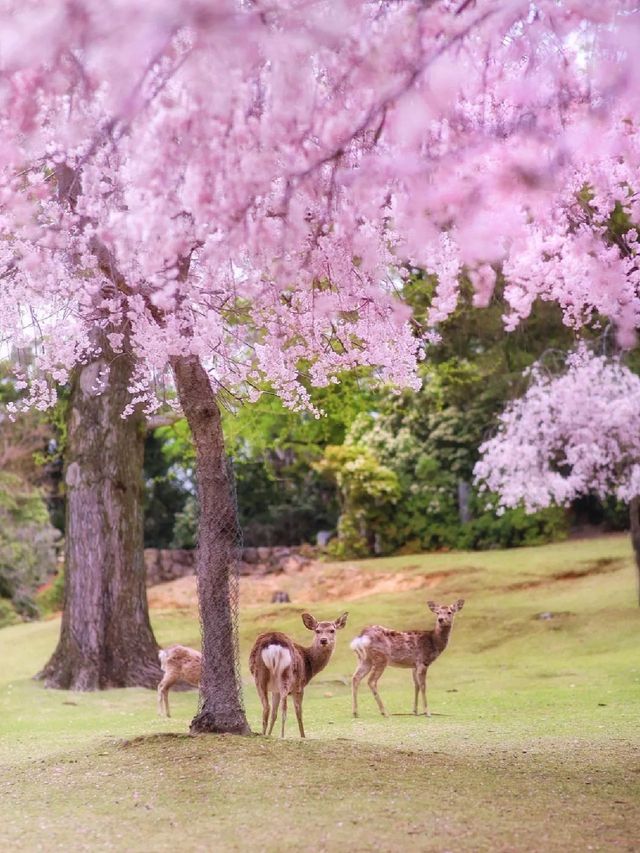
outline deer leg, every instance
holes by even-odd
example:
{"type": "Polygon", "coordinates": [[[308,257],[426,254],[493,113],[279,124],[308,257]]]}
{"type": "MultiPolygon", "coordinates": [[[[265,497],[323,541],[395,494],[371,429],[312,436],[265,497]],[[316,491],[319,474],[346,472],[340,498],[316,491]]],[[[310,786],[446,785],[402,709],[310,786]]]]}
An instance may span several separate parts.
{"type": "Polygon", "coordinates": [[[418,701],[420,689],[420,684],[417,667],[412,670],[413,679],[414,683],[414,701],[413,714],[416,715],[418,714],[418,701]]]}
{"type": "Polygon", "coordinates": [[[280,693],[277,691],[272,691],[272,703],[271,716],[270,723],[268,731],[268,735],[271,735],[274,727],[277,716],[280,700],[280,693]]]}
{"type": "Polygon", "coordinates": [[[426,716],[430,717],[431,713],[428,709],[426,694],[426,689],[427,667],[424,667],[421,671],[419,676],[420,680],[420,684],[423,706],[424,712],[426,716]]]}
{"type": "Polygon", "coordinates": [[[305,734],[303,725],[302,712],[302,707],[303,693],[301,692],[292,694],[294,705],[296,715],[298,723],[300,735],[301,738],[305,738],[305,734]]]}
{"type": "Polygon", "coordinates": [[[165,675],[159,684],[157,689],[158,695],[158,712],[161,716],[164,710],[165,716],[170,717],[170,713],[168,697],[168,693],[171,686],[175,683],[175,679],[171,679],[165,675]]]}
{"type": "Polygon", "coordinates": [[[262,704],[263,713],[262,714],[262,734],[266,735],[269,718],[269,707],[268,690],[262,685],[260,685],[256,682],[257,691],[262,704]]]}
{"type": "Polygon", "coordinates": [[[285,726],[287,715],[287,707],[288,695],[285,693],[282,700],[282,710],[281,733],[281,738],[285,738],[285,726]]]}
{"type": "Polygon", "coordinates": [[[354,717],[358,717],[357,696],[358,688],[361,681],[369,672],[371,670],[372,664],[367,658],[363,660],[361,660],[352,678],[352,709],[354,717]]]}
{"type": "Polygon", "coordinates": [[[377,683],[385,668],[386,668],[386,664],[382,664],[378,663],[375,667],[368,680],[368,684],[372,692],[380,711],[383,716],[388,716],[377,689],[377,683]]]}

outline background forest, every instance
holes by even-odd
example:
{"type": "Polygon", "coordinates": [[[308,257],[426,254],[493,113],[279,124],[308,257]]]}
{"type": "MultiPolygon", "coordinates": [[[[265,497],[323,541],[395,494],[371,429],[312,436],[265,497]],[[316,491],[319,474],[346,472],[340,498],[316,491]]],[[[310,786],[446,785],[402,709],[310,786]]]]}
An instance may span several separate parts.
{"type": "MultiPolygon", "coordinates": [[[[313,404],[324,416],[290,411],[267,388],[258,402],[239,407],[229,398],[224,416],[225,439],[235,472],[237,501],[245,545],[319,545],[329,559],[456,549],[485,549],[539,544],[559,540],[584,529],[619,530],[628,528],[628,506],[614,499],[581,498],[568,508],[552,507],[528,515],[523,508],[499,510],[492,495],[480,490],[472,475],[481,443],[490,436],[505,405],[527,388],[526,369],[538,360],[553,374],[573,344],[556,305],[538,302],[530,318],[509,336],[502,333],[504,307],[498,291],[489,308],[475,309],[469,292],[443,328],[442,342],[434,343],[421,369],[422,387],[420,391],[384,389],[365,370],[342,375],[340,384],[310,390],[313,404]]],[[[65,501],[63,479],[66,406],[64,395],[53,412],[20,414],[16,423],[0,413],[0,625],[61,606],[63,582],[59,573],[65,501]]],[[[147,431],[144,470],[145,548],[195,548],[198,512],[194,474],[194,450],[185,420],[147,431]]],[[[430,302],[433,283],[415,273],[404,287],[418,325],[430,302]]],[[[20,395],[6,374],[0,382],[0,405],[13,401],[20,395]]],[[[592,343],[603,350],[612,345],[606,333],[592,343]]]]}

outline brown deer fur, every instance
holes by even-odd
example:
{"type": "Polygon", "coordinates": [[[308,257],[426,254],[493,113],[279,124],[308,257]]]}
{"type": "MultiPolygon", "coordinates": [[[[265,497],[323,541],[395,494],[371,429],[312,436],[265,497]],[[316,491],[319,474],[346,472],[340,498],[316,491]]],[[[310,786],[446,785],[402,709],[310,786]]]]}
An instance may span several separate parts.
{"type": "Polygon", "coordinates": [[[361,680],[369,673],[368,684],[381,713],[388,716],[377,689],[378,680],[388,665],[412,669],[415,690],[413,714],[418,714],[418,695],[421,694],[425,715],[430,716],[427,704],[426,691],[427,669],[446,648],[449,638],[455,614],[463,608],[464,600],[460,599],[454,604],[449,606],[436,604],[432,601],[427,602],[428,606],[436,615],[436,627],[431,630],[397,631],[376,625],[367,627],[352,641],[351,646],[358,656],[359,664],[352,678],[353,716],[358,717],[357,692],[361,680]]]}
{"type": "Polygon", "coordinates": [[[165,649],[161,649],[159,653],[160,664],[164,674],[158,686],[158,709],[160,714],[164,711],[168,718],[170,714],[168,696],[169,689],[177,682],[182,681],[199,688],[200,683],[202,663],[202,656],[200,652],[191,648],[180,645],[175,645],[165,649]]]}
{"type": "Polygon", "coordinates": [[[282,699],[281,737],[284,737],[288,695],[292,695],[301,738],[305,737],[302,716],[302,705],[304,689],[311,679],[328,664],[335,646],[335,631],[345,627],[348,613],[344,614],[334,621],[318,621],[308,613],[303,613],[302,620],[306,628],[314,632],[314,640],[310,647],[301,646],[281,632],[268,632],[258,636],[250,653],[249,664],[263,708],[262,733],[271,735],[277,716],[279,705],[282,699]],[[272,708],[269,708],[268,692],[272,692],[272,708]]]}

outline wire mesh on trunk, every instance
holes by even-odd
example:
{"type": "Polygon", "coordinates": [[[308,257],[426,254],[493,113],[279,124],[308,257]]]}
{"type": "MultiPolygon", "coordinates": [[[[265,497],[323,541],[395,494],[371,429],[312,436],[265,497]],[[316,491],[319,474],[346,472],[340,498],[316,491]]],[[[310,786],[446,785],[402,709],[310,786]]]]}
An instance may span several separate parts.
{"type": "Polygon", "coordinates": [[[207,525],[201,511],[197,566],[197,578],[203,657],[199,710],[192,724],[192,731],[246,731],[240,667],[239,642],[239,563],[242,545],[241,531],[238,522],[236,489],[232,464],[228,460],[226,468],[226,495],[220,495],[220,502],[214,525],[207,525]]]}

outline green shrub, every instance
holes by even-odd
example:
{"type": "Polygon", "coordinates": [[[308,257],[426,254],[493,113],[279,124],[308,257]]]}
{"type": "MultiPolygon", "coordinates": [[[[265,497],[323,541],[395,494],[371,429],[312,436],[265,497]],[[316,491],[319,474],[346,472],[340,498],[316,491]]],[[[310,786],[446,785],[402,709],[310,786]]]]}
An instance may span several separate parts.
{"type": "Polygon", "coordinates": [[[500,512],[494,497],[470,489],[469,505],[472,521],[461,523],[458,502],[458,486],[464,472],[457,467],[458,452],[452,435],[454,422],[439,422],[434,418],[429,435],[421,435],[415,424],[405,426],[390,417],[361,417],[355,421],[344,445],[326,448],[324,457],[318,468],[333,475],[342,499],[337,538],[328,545],[328,553],[338,559],[446,549],[483,549],[540,544],[564,538],[568,529],[567,515],[564,509],[551,508],[529,515],[522,508],[500,512]]]}
{"type": "Polygon", "coordinates": [[[56,543],[61,535],[50,523],[46,506],[40,492],[13,474],[0,473],[0,597],[11,600],[14,608],[24,618],[35,618],[38,614],[34,599],[36,588],[56,571],[56,543]]]}
{"type": "Polygon", "coordinates": [[[53,581],[39,591],[35,597],[35,602],[41,614],[48,615],[62,611],[64,604],[64,590],[65,582],[64,571],[62,568],[55,577],[53,581]]]}
{"type": "Polygon", "coordinates": [[[338,525],[338,537],[329,543],[326,551],[332,556],[340,559],[350,557],[363,557],[372,554],[389,554],[395,546],[395,542],[385,521],[393,512],[393,507],[401,493],[400,480],[391,468],[380,463],[372,451],[356,444],[326,446],[323,458],[314,466],[317,471],[334,481],[338,488],[341,510],[338,525]]]}
{"type": "Polygon", "coordinates": [[[170,547],[174,548],[193,549],[197,547],[198,516],[199,514],[197,498],[194,496],[189,496],[185,502],[184,509],[176,514],[173,529],[173,536],[170,547]]]}
{"type": "Polygon", "coordinates": [[[0,598],[0,628],[17,623],[21,620],[11,601],[6,598],[0,598]]]}
{"type": "MultiPolygon", "coordinates": [[[[457,546],[461,548],[480,550],[538,545],[565,539],[568,532],[567,514],[565,509],[558,507],[550,507],[529,515],[523,508],[509,509],[500,514],[495,509],[487,510],[460,528],[457,546]]],[[[486,496],[476,499],[476,505],[482,500],[486,503],[486,496]]]]}

